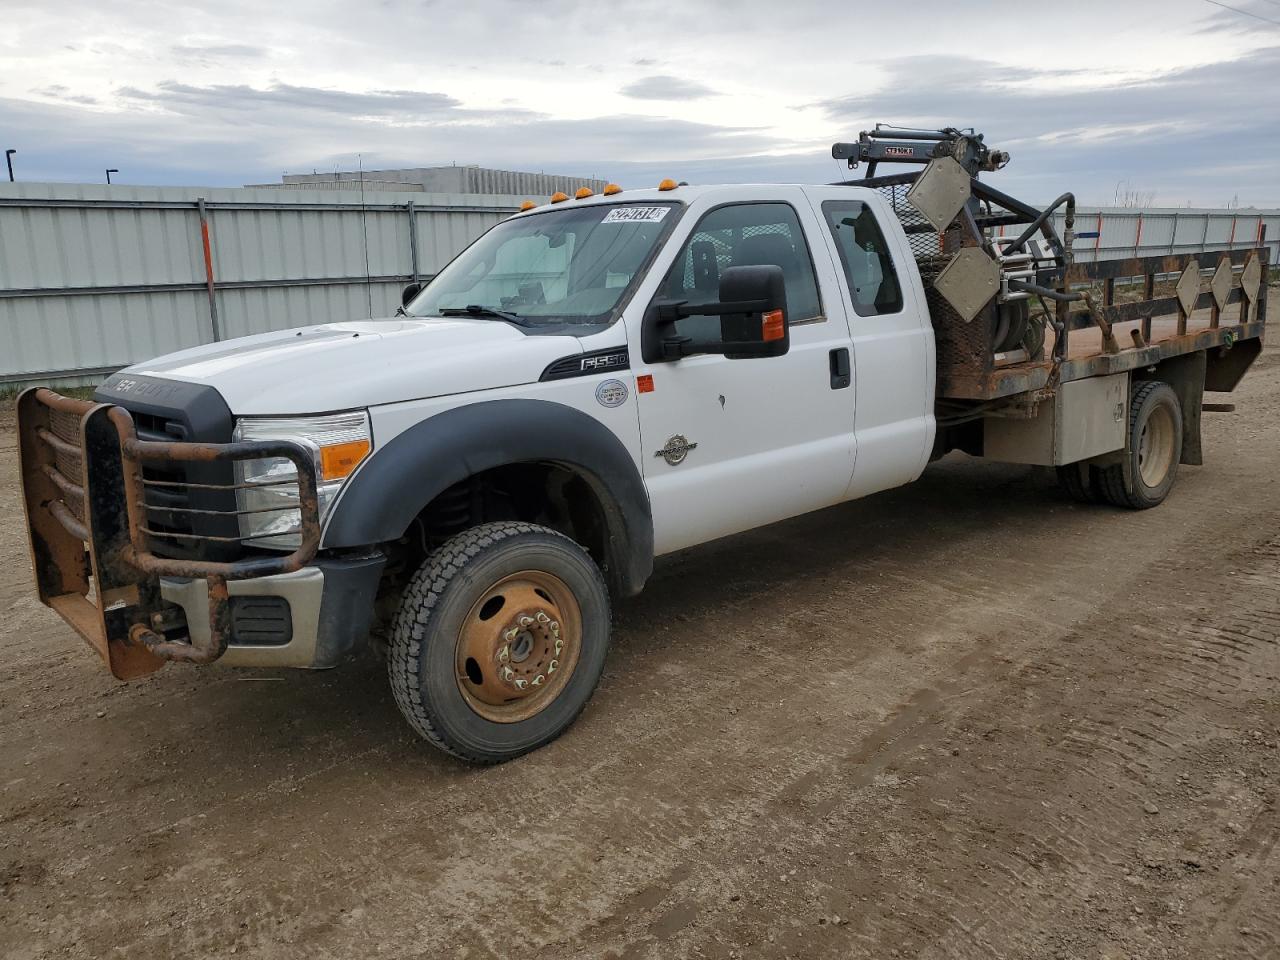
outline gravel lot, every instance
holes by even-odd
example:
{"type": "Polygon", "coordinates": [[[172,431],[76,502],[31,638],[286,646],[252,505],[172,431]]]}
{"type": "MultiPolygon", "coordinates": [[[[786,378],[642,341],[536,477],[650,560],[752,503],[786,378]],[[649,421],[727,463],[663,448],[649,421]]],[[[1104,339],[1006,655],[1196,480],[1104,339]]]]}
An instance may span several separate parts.
{"type": "Polygon", "coordinates": [[[1185,469],[1165,506],[1140,514],[1070,503],[1043,472],[953,457],[933,466],[919,484],[668,558],[642,597],[618,605],[614,647],[601,689],[575,728],[550,747],[498,769],[467,769],[414,740],[396,712],[380,663],[371,658],[318,674],[170,666],[148,680],[118,685],[64,624],[33,599],[17,486],[12,419],[0,420],[0,947],[3,957],[173,957],[670,958],[674,957],[1277,958],[1280,948],[1280,350],[1267,351],[1234,396],[1237,414],[1205,414],[1206,466],[1185,469]]]}

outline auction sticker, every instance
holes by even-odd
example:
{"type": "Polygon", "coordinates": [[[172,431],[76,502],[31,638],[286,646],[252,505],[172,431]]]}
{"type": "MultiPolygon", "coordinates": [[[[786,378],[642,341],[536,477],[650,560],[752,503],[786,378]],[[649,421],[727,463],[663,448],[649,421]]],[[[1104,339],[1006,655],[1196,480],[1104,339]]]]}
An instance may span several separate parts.
{"type": "Polygon", "coordinates": [[[657,223],[662,221],[671,209],[669,206],[654,206],[620,207],[613,207],[603,219],[601,224],[629,222],[657,223]]]}

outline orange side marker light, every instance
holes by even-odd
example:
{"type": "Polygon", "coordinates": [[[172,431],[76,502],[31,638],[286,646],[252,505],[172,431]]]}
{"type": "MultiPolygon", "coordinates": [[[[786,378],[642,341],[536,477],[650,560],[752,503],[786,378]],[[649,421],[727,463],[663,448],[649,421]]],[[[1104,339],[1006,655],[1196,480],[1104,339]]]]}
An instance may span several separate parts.
{"type": "Polygon", "coordinates": [[[370,443],[366,438],[352,441],[320,447],[321,473],[321,481],[332,481],[349,476],[370,451],[371,447],[370,443]]]}
{"type": "Polygon", "coordinates": [[[762,319],[762,340],[767,342],[784,339],[785,333],[784,315],[782,310],[773,310],[764,313],[762,319]]]}

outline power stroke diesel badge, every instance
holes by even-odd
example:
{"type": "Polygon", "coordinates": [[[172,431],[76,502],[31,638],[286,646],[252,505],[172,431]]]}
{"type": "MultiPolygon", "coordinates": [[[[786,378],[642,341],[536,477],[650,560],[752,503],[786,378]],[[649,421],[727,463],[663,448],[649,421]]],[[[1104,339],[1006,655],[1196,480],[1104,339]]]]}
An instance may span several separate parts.
{"type": "Polygon", "coordinates": [[[600,382],[595,391],[595,397],[600,404],[610,408],[617,407],[625,403],[629,395],[628,387],[622,380],[610,379],[600,382]]]}
{"type": "Polygon", "coordinates": [[[671,466],[680,465],[687,457],[689,452],[697,448],[697,443],[691,442],[683,435],[675,435],[668,440],[662,449],[655,452],[655,456],[660,456],[671,466]]]}

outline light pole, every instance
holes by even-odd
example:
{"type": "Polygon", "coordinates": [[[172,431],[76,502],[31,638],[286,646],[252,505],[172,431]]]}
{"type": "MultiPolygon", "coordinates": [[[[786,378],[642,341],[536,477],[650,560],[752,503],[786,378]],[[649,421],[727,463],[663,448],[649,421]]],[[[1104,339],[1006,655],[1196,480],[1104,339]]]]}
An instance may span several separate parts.
{"type": "Polygon", "coordinates": [[[109,168],[105,170],[106,176],[106,182],[109,186],[111,183],[111,174],[120,172],[117,168],[109,168]]]}
{"type": "Polygon", "coordinates": [[[18,151],[13,148],[5,150],[5,157],[8,170],[9,181],[14,183],[14,175],[12,161],[12,155],[18,151]]]}

